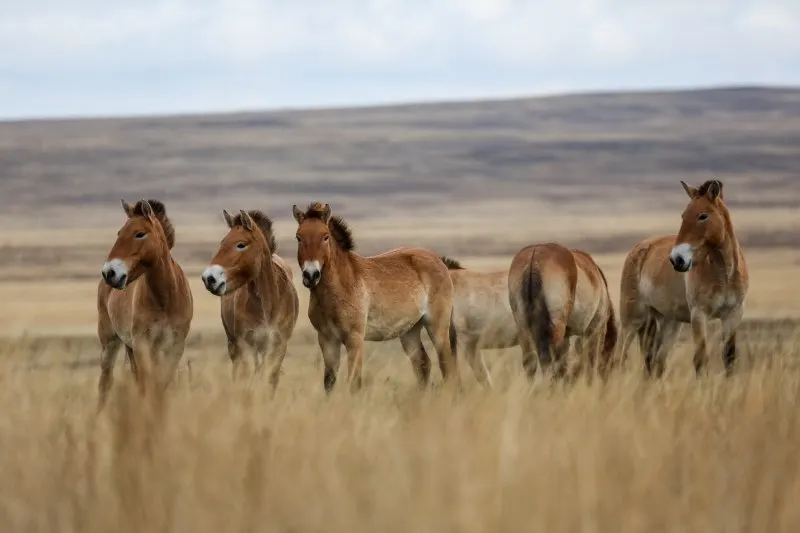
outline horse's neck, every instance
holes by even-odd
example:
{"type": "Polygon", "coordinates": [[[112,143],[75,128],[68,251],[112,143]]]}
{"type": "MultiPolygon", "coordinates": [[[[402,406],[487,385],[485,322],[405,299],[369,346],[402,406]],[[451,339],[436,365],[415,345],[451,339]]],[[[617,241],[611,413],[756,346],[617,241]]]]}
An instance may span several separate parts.
{"type": "Polygon", "coordinates": [[[159,308],[168,309],[176,300],[175,296],[180,290],[176,267],[169,251],[165,256],[160,259],[150,266],[146,273],[147,289],[148,298],[156,304],[159,308]]]}
{"type": "Polygon", "coordinates": [[[248,285],[248,289],[252,295],[256,297],[256,301],[261,302],[266,314],[270,314],[271,309],[278,304],[277,291],[277,276],[276,267],[272,260],[272,252],[264,253],[260,270],[248,285]]]}
{"type": "Polygon", "coordinates": [[[326,299],[322,296],[328,293],[336,294],[343,291],[348,294],[356,280],[356,265],[360,258],[357,254],[345,251],[337,248],[331,257],[330,264],[325,266],[322,270],[322,278],[320,283],[317,287],[318,295],[321,299],[326,299]]]}
{"type": "Polygon", "coordinates": [[[740,248],[738,239],[734,231],[730,216],[726,213],[725,219],[726,235],[724,240],[720,246],[714,247],[710,250],[709,256],[712,266],[724,276],[725,281],[732,281],[738,279],[741,273],[739,261],[739,256],[740,248]]]}

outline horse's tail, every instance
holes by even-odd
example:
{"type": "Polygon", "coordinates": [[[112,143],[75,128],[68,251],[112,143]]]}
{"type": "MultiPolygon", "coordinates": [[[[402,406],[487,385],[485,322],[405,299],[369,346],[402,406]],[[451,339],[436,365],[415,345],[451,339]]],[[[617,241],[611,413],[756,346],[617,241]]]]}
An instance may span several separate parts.
{"type": "Polygon", "coordinates": [[[456,260],[447,256],[441,256],[440,258],[445,265],[447,266],[448,270],[461,270],[465,268],[456,260]]]}
{"type": "Polygon", "coordinates": [[[457,356],[457,333],[454,321],[454,310],[451,310],[450,318],[449,335],[449,340],[452,354],[455,359],[457,356]]]}
{"type": "Polygon", "coordinates": [[[522,294],[522,311],[528,331],[532,334],[540,360],[546,364],[551,362],[552,357],[550,347],[552,336],[552,321],[550,311],[546,303],[542,278],[540,270],[534,266],[531,260],[527,268],[527,275],[523,275],[521,290],[522,294]]]}

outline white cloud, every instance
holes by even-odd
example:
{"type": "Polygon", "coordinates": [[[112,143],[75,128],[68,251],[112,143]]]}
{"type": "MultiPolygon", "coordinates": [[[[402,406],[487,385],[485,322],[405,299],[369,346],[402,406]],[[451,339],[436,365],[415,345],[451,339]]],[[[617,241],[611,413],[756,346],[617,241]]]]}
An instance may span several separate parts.
{"type": "MultiPolygon", "coordinates": [[[[328,102],[332,93],[353,94],[352,98],[390,99],[400,92],[438,94],[447,87],[460,94],[501,93],[521,89],[533,92],[553,84],[577,89],[625,85],[641,79],[664,85],[727,82],[781,81],[796,84],[800,78],[800,2],[793,0],[648,0],[574,0],[567,2],[508,0],[205,0],[82,1],[28,0],[4,6],[0,25],[0,80],[6,102],[0,102],[0,116],[31,112],[25,102],[25,94],[47,95],[61,84],[73,87],[73,99],[52,93],[53,101],[66,102],[64,112],[90,112],[94,101],[114,102],[114,94],[98,93],[123,78],[139,109],[150,98],[154,108],[170,107],[162,85],[169,84],[177,95],[190,91],[196,102],[212,100],[221,91],[225,101],[252,102],[253,94],[272,94],[275,101],[303,105],[328,102]]],[[[178,108],[186,97],[175,96],[178,108]]]]}

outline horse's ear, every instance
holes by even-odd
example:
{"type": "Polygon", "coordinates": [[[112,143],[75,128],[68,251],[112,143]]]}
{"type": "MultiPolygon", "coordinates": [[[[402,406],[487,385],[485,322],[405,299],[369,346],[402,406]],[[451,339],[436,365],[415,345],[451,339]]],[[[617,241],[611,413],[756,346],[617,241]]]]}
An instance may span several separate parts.
{"type": "Polygon", "coordinates": [[[133,216],[133,207],[129,204],[123,199],[121,199],[121,204],[124,211],[127,217],[130,218],[133,216]]]}
{"type": "Polygon", "coordinates": [[[143,199],[141,201],[141,210],[143,215],[147,218],[154,218],[154,212],[150,203],[147,200],[143,199]]]}
{"type": "Polygon", "coordinates": [[[226,211],[228,210],[223,210],[223,216],[226,223],[229,228],[233,228],[234,224],[234,220],[232,216],[226,211]]]}
{"type": "Polygon", "coordinates": [[[719,199],[723,199],[723,185],[721,181],[717,180],[711,180],[708,186],[707,190],[706,195],[709,200],[713,202],[719,199]]]}
{"type": "Polygon", "coordinates": [[[331,214],[331,209],[329,205],[330,204],[324,204],[321,210],[322,216],[322,220],[327,224],[330,218],[331,214]]]}
{"type": "Polygon", "coordinates": [[[301,224],[305,218],[305,216],[303,212],[296,206],[298,205],[293,205],[293,206],[292,210],[294,219],[299,223],[297,224],[301,224]]]}
{"type": "Polygon", "coordinates": [[[688,185],[683,181],[681,180],[680,182],[683,188],[686,192],[689,197],[690,198],[694,198],[696,194],[697,190],[696,188],[688,185]]]}
{"type": "Polygon", "coordinates": [[[254,222],[249,214],[244,210],[240,210],[241,220],[242,226],[247,230],[252,232],[255,226],[254,222]]]}

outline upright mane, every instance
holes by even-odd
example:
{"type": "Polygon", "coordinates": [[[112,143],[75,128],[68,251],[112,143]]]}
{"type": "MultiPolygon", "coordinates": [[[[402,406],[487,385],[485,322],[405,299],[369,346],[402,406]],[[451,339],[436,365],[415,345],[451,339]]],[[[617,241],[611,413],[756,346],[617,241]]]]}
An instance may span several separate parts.
{"type": "MultiPolygon", "coordinates": [[[[351,251],[355,250],[355,244],[351,230],[346,222],[340,216],[331,216],[328,220],[328,226],[335,241],[339,247],[346,251],[351,251]]],[[[318,202],[313,202],[308,206],[304,216],[306,218],[314,218],[324,220],[324,215],[323,206],[318,202]]]]}
{"type": "Polygon", "coordinates": [[[441,256],[440,258],[444,263],[447,266],[448,270],[461,270],[465,268],[456,260],[452,258],[445,256],[441,256]]]}
{"type": "Polygon", "coordinates": [[[721,199],[722,197],[722,184],[719,180],[711,179],[713,180],[708,180],[698,187],[696,191],[696,196],[701,197],[706,195],[711,187],[716,187],[717,193],[721,199]]]}
{"type": "MultiPolygon", "coordinates": [[[[174,227],[167,215],[165,206],[161,201],[154,199],[148,199],[147,202],[151,207],[153,212],[160,223],[164,232],[169,249],[172,249],[175,243],[175,232],[174,227]]],[[[144,200],[138,200],[133,209],[134,216],[144,216],[143,207],[144,200]]]]}
{"type": "MultiPolygon", "coordinates": [[[[272,228],[272,222],[269,216],[259,210],[248,210],[247,212],[254,222],[264,235],[265,238],[272,253],[277,253],[277,243],[272,228]]],[[[233,217],[233,225],[242,225],[242,217],[240,212],[233,217]]]]}

